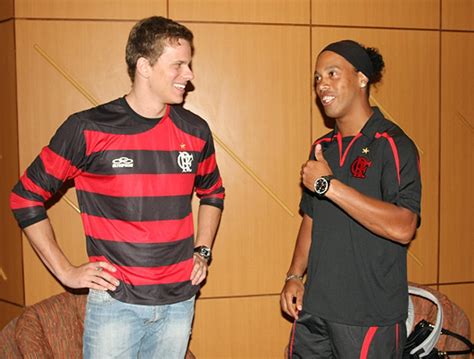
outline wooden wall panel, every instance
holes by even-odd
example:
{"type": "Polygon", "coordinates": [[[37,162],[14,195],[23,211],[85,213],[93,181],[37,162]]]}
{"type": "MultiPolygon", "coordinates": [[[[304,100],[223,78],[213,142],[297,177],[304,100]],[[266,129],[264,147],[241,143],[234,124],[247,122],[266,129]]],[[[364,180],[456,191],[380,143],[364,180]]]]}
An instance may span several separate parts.
{"type": "Polygon", "coordinates": [[[126,70],[124,50],[129,31],[134,23],[102,22],[33,21],[18,20],[17,27],[18,104],[20,152],[20,166],[23,170],[47,143],[57,128],[71,113],[92,107],[94,101],[101,103],[117,98],[128,92],[130,84],[126,70]],[[37,45],[61,70],[67,73],[83,88],[93,101],[86,97],[36,50],[37,45]]]}
{"type": "Polygon", "coordinates": [[[18,316],[23,312],[23,307],[19,306],[6,302],[0,301],[0,331],[5,326],[13,319],[18,316]]]}
{"type": "Polygon", "coordinates": [[[203,291],[203,296],[243,295],[279,292],[290,261],[295,239],[301,219],[297,212],[300,194],[299,179],[300,166],[305,161],[310,142],[309,135],[310,130],[309,35],[308,30],[299,27],[190,24],[196,39],[196,53],[193,65],[196,77],[193,82],[196,90],[190,93],[185,106],[206,118],[215,134],[269,189],[277,197],[285,204],[291,215],[266,192],[257,183],[225,150],[222,145],[216,144],[218,160],[226,190],[226,202],[222,221],[214,249],[215,253],[208,282],[203,291]]]}
{"type": "Polygon", "coordinates": [[[169,0],[169,11],[170,17],[174,19],[198,21],[211,21],[265,23],[294,23],[299,24],[303,23],[308,24],[310,13],[310,0],[248,0],[244,1],[240,0],[202,0],[198,1],[190,0],[169,0]]]}
{"type": "MultiPolygon", "coordinates": [[[[26,168],[69,114],[94,106],[92,102],[58,72],[33,46],[38,45],[52,60],[58,66],[72,76],[94,101],[105,102],[123,95],[128,92],[130,83],[125,69],[124,50],[129,31],[133,23],[76,22],[54,21],[30,21],[18,20],[17,25],[18,85],[18,114],[19,118],[20,166],[22,171],[26,168]]],[[[84,237],[79,214],[62,200],[50,209],[49,214],[54,226],[59,243],[74,264],[80,264],[86,260],[84,237]]],[[[63,290],[40,262],[25,239],[24,244],[26,296],[27,304],[31,304],[63,290]]],[[[74,191],[69,191],[67,195],[72,201],[76,201],[74,191]]]]}
{"type": "Polygon", "coordinates": [[[474,228],[473,213],[474,191],[472,185],[472,179],[474,175],[474,155],[472,150],[474,130],[474,104],[472,100],[474,71],[473,67],[466,65],[474,62],[474,33],[444,33],[442,39],[442,87],[441,91],[442,103],[441,142],[441,194],[440,211],[441,215],[440,230],[441,239],[440,274],[440,282],[474,281],[473,255],[474,251],[474,228]]]}
{"type": "Polygon", "coordinates": [[[0,178],[0,277],[0,298],[14,303],[23,304],[23,276],[21,252],[21,241],[20,230],[15,221],[9,207],[9,200],[10,192],[17,180],[19,175],[18,160],[18,140],[16,100],[15,50],[14,43],[14,21],[0,22],[0,43],[2,47],[0,54],[0,76],[2,84],[0,88],[0,106],[2,110],[0,138],[0,167],[2,171],[0,178]]]}
{"type": "Polygon", "coordinates": [[[14,0],[1,0],[0,3],[0,21],[7,19],[10,19],[14,17],[14,0]]]}
{"type": "Polygon", "coordinates": [[[412,28],[433,29],[439,28],[440,20],[440,0],[401,0],[397,1],[385,0],[362,0],[358,1],[346,0],[334,0],[330,1],[320,0],[312,0],[312,24],[322,25],[376,27],[412,28]]]}
{"type": "Polygon", "coordinates": [[[448,296],[448,298],[462,308],[464,312],[468,315],[470,322],[471,337],[471,341],[474,341],[474,283],[470,283],[453,285],[440,285],[438,290],[448,296]]]}
{"type": "Polygon", "coordinates": [[[465,30],[470,31],[474,30],[474,2],[471,0],[442,0],[442,28],[452,30],[465,30]]]}
{"type": "Polygon", "coordinates": [[[133,19],[137,20],[146,17],[154,15],[159,15],[166,16],[166,0],[121,0],[107,1],[85,0],[15,0],[15,7],[16,17],[21,18],[46,18],[69,19],[133,19]]]}
{"type": "MultiPolygon", "coordinates": [[[[313,65],[320,50],[329,43],[346,38],[352,38],[366,45],[378,48],[384,57],[386,67],[382,83],[371,89],[371,95],[384,111],[386,115],[400,125],[419,147],[422,167],[423,192],[422,201],[422,225],[418,231],[417,238],[410,246],[409,265],[409,280],[420,283],[436,283],[437,267],[438,209],[438,197],[439,115],[438,107],[439,62],[435,55],[439,52],[438,33],[418,31],[391,30],[350,29],[314,28],[313,33],[313,65]]],[[[314,139],[329,131],[324,125],[320,112],[316,108],[313,112],[314,130],[314,139]]]]}
{"type": "Polygon", "coordinates": [[[291,323],[281,317],[279,306],[279,296],[265,296],[263,297],[253,297],[245,298],[197,300],[196,311],[190,348],[197,358],[215,359],[234,358],[283,358],[285,348],[288,343],[290,335],[291,323]]]}

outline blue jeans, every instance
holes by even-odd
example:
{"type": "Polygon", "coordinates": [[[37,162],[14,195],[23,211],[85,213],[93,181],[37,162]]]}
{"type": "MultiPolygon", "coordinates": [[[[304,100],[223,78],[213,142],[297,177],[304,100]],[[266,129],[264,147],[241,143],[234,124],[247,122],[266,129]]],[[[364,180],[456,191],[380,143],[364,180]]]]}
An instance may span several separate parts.
{"type": "Polygon", "coordinates": [[[173,304],[157,306],[129,304],[115,300],[107,292],[90,289],[87,301],[83,343],[83,353],[85,359],[94,358],[102,359],[107,358],[175,358],[180,359],[184,358],[186,353],[194,314],[194,307],[195,297],[185,301],[173,304]]]}

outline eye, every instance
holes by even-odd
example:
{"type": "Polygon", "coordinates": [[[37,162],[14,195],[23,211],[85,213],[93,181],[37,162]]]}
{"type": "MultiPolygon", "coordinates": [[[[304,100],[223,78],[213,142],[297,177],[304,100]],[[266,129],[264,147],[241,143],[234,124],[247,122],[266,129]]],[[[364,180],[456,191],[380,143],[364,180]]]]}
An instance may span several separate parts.
{"type": "Polygon", "coordinates": [[[332,70],[329,72],[329,76],[331,77],[335,77],[337,75],[336,71],[332,70]]]}
{"type": "Polygon", "coordinates": [[[315,83],[319,83],[321,80],[321,76],[319,75],[315,75],[314,77],[314,81],[315,83]]]}

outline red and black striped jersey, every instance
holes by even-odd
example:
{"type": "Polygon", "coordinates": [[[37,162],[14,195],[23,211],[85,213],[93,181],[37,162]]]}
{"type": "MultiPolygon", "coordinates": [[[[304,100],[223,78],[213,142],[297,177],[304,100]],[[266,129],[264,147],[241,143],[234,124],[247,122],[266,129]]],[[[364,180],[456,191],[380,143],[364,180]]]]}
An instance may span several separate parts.
{"type": "Polygon", "coordinates": [[[20,227],[24,228],[47,217],[45,204],[67,180],[74,180],[87,243],[87,251],[90,261],[104,260],[114,265],[118,271],[112,274],[122,282],[111,295],[121,301],[138,304],[167,304],[186,300],[196,293],[199,288],[191,285],[190,278],[193,264],[194,230],[191,201],[194,191],[200,199],[200,204],[223,207],[224,190],[216,161],[212,134],[206,122],[198,116],[180,106],[168,106],[162,119],[146,119],[134,112],[123,97],[106,104],[70,116],[57,131],[49,143],[27,169],[11,193],[10,205],[20,227]]]}

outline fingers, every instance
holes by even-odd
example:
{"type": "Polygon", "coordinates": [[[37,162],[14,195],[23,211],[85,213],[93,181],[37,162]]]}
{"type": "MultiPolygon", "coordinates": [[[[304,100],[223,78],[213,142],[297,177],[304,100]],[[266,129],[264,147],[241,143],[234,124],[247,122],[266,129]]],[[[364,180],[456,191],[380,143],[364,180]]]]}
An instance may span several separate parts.
{"type": "Polygon", "coordinates": [[[314,151],[315,157],[317,161],[324,161],[324,158],[321,144],[317,144],[314,151]]]}
{"type": "Polygon", "coordinates": [[[196,254],[193,256],[194,262],[193,269],[191,275],[191,281],[192,285],[197,285],[199,284],[206,278],[207,274],[207,262],[203,258],[196,254]]]}
{"type": "Polygon", "coordinates": [[[312,161],[311,160],[303,164],[301,171],[301,180],[304,186],[311,190],[312,191],[314,191],[313,184],[318,175],[319,169],[318,169],[320,165],[317,161],[312,161]]]}
{"type": "Polygon", "coordinates": [[[298,313],[302,310],[303,296],[304,288],[300,288],[300,286],[293,283],[287,283],[284,288],[281,294],[280,299],[280,303],[282,311],[294,318],[298,320],[298,313]]]}
{"type": "Polygon", "coordinates": [[[114,291],[121,282],[111,274],[118,270],[112,265],[104,261],[99,262],[89,262],[76,267],[72,265],[61,273],[60,280],[66,286],[72,288],[90,288],[98,290],[109,290],[114,291]]]}
{"type": "Polygon", "coordinates": [[[116,268],[114,266],[107,262],[103,262],[103,261],[101,262],[95,262],[94,264],[99,268],[101,268],[97,270],[104,269],[105,269],[110,272],[116,272],[116,268]]]}
{"type": "Polygon", "coordinates": [[[287,314],[293,317],[292,311],[290,307],[291,307],[292,300],[288,301],[287,297],[287,293],[283,292],[282,291],[280,298],[280,302],[281,310],[287,314]]]}
{"type": "Polygon", "coordinates": [[[302,295],[296,297],[296,308],[297,312],[301,311],[302,309],[303,300],[302,295]]]}
{"type": "Polygon", "coordinates": [[[120,283],[116,278],[108,272],[116,272],[116,268],[109,263],[105,262],[94,262],[87,265],[89,267],[87,272],[88,276],[87,278],[89,282],[88,287],[93,289],[100,290],[109,290],[114,291],[120,283]]]}
{"type": "Polygon", "coordinates": [[[296,319],[298,319],[298,311],[293,303],[293,301],[295,297],[290,293],[282,293],[281,295],[280,302],[282,311],[283,311],[287,314],[296,319]]]}
{"type": "Polygon", "coordinates": [[[314,192],[314,182],[318,177],[329,175],[333,173],[329,165],[325,159],[323,153],[321,144],[317,144],[314,149],[315,160],[309,160],[303,164],[300,172],[302,183],[305,187],[314,192]]]}

